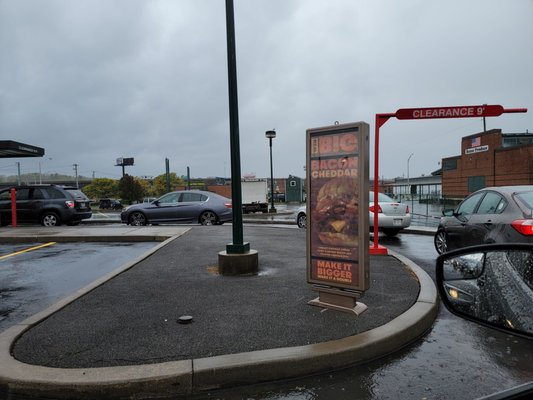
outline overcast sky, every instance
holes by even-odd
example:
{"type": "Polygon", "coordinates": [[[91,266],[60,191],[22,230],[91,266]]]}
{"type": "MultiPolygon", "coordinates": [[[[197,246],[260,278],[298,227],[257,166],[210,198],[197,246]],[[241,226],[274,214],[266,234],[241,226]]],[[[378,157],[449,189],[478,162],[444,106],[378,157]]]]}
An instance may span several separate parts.
{"type": "MultiPolygon", "coordinates": [[[[125,170],[134,176],[155,176],[165,172],[165,157],[170,159],[170,171],[183,175],[189,165],[193,177],[230,176],[230,158],[225,18],[225,0],[0,0],[0,140],[14,140],[46,148],[44,159],[0,159],[0,175],[16,175],[16,162],[21,162],[21,173],[38,171],[39,161],[43,172],[73,174],[73,164],[78,164],[79,175],[120,178],[122,169],[113,165],[118,157],[134,157],[136,165],[125,170]]],[[[533,132],[533,0],[401,0],[234,0],[242,173],[256,173],[258,177],[270,176],[268,141],[264,131],[276,128],[277,135],[273,143],[274,176],[305,175],[305,129],[340,123],[364,121],[370,124],[371,177],[373,173],[374,121],[376,113],[392,113],[401,108],[488,104],[500,104],[507,108],[529,108],[528,114],[508,114],[487,120],[487,129],[500,128],[506,133],[533,132]]],[[[389,120],[380,131],[380,175],[389,178],[407,175],[407,158],[411,177],[429,174],[440,167],[441,158],[460,154],[460,138],[483,130],[483,120],[474,118],[421,121],[389,120]]]]}

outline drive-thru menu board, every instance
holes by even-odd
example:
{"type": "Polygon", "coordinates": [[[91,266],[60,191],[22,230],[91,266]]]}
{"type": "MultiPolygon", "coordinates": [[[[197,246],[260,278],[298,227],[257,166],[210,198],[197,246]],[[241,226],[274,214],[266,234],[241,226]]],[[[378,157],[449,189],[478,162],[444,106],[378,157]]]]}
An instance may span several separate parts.
{"type": "Polygon", "coordinates": [[[368,124],[361,122],[307,130],[307,199],[308,203],[307,218],[308,226],[307,236],[308,282],[311,283],[361,291],[367,290],[369,285],[368,254],[369,247],[368,206],[369,187],[368,182],[368,124]]]}

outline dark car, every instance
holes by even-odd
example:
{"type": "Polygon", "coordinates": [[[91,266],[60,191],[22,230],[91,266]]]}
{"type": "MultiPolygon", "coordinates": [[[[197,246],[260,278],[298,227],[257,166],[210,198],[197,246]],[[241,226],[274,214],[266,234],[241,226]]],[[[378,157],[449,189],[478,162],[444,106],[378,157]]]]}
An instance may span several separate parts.
{"type": "Polygon", "coordinates": [[[121,200],[112,199],[108,198],[104,198],[99,200],[99,208],[103,210],[103,209],[118,210],[122,210],[123,207],[120,201],[121,200]]]}
{"type": "Polygon", "coordinates": [[[507,186],[485,188],[473,193],[461,202],[455,210],[445,210],[439,224],[434,240],[435,247],[438,253],[442,254],[450,250],[476,245],[496,243],[533,243],[533,185],[507,186]]]}
{"type": "MultiPolygon", "coordinates": [[[[531,312],[533,305],[533,246],[529,244],[518,244],[496,244],[484,245],[455,250],[442,255],[437,258],[436,274],[436,283],[442,302],[450,312],[458,316],[482,325],[530,340],[533,339],[533,316],[531,312]],[[456,291],[457,284],[469,282],[480,289],[475,299],[477,304],[475,308],[464,308],[464,301],[460,301],[464,293],[456,291]],[[455,268],[457,264],[464,264],[464,259],[478,258],[479,264],[474,275],[468,270],[462,274],[455,268]]],[[[526,383],[482,398],[487,400],[520,399],[533,399],[533,381],[526,383]]]]}
{"type": "MultiPolygon", "coordinates": [[[[93,215],[90,206],[90,201],[85,194],[75,187],[69,187],[50,184],[45,185],[28,185],[15,187],[16,191],[16,205],[17,221],[21,222],[38,223],[44,226],[57,226],[64,223],[68,225],[77,225],[84,219],[89,219],[93,215]]],[[[4,188],[0,190],[0,224],[4,227],[12,222],[11,202],[11,188],[4,188]]]]}
{"type": "Polygon", "coordinates": [[[192,191],[177,191],[168,193],[157,199],[149,203],[142,203],[129,206],[124,209],[121,214],[121,218],[122,222],[130,225],[140,226],[148,224],[169,223],[199,223],[203,225],[210,225],[221,224],[232,220],[232,204],[230,199],[224,197],[214,193],[205,191],[194,190],[192,191]]]}

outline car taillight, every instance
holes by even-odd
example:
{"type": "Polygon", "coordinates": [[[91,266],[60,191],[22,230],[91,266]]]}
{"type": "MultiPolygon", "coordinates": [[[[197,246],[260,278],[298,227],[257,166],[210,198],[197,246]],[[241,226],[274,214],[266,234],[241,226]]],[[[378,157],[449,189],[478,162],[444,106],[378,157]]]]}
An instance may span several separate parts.
{"type": "Polygon", "coordinates": [[[75,202],[73,201],[65,201],[66,206],[69,208],[74,208],[75,206],[75,202]]]}
{"type": "Polygon", "coordinates": [[[225,203],[225,206],[228,208],[232,208],[232,203],[225,203]]]}
{"type": "MultiPolygon", "coordinates": [[[[369,207],[369,211],[375,213],[376,211],[376,207],[373,205],[369,207]]],[[[382,213],[382,210],[380,206],[378,204],[377,208],[377,212],[379,213],[382,213]]]]}
{"type": "Polygon", "coordinates": [[[410,207],[406,206],[406,214],[409,214],[410,212],[409,208],[410,207]]]}
{"type": "Polygon", "coordinates": [[[533,235],[533,219],[519,219],[521,220],[516,220],[511,223],[511,226],[520,233],[524,235],[529,236],[533,235]]]}

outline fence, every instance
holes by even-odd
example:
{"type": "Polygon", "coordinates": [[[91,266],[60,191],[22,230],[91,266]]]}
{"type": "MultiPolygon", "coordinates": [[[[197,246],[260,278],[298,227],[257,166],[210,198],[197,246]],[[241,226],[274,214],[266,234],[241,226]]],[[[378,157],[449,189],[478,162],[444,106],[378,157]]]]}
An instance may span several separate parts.
{"type": "Polygon", "coordinates": [[[394,199],[399,202],[408,204],[411,212],[412,220],[412,225],[419,226],[437,226],[442,215],[443,210],[450,209],[454,209],[464,198],[452,197],[449,196],[445,197],[439,196],[432,194],[401,194],[394,196],[394,199]]]}

